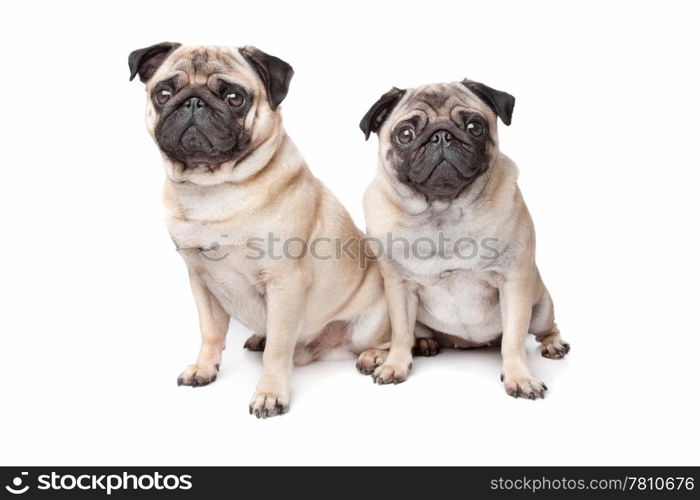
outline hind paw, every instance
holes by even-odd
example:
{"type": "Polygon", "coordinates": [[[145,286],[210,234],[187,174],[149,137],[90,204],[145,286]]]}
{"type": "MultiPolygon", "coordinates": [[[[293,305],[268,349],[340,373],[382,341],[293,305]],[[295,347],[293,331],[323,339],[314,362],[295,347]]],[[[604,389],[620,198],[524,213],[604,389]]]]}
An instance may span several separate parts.
{"type": "Polygon", "coordinates": [[[440,351],[440,346],[438,342],[434,339],[430,338],[417,338],[413,348],[413,354],[417,356],[424,356],[428,357],[437,355],[440,351]]]}
{"type": "Polygon", "coordinates": [[[388,350],[374,349],[370,349],[361,353],[356,364],[356,368],[364,375],[371,375],[377,367],[384,363],[387,357],[389,352],[388,350]]]}

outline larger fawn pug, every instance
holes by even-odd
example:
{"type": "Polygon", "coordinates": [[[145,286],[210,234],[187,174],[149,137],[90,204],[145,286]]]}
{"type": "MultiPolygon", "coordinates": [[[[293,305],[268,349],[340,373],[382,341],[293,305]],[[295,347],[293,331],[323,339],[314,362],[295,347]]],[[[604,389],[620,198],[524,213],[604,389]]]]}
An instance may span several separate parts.
{"type": "Polygon", "coordinates": [[[535,265],[535,235],[533,223],[517,184],[518,167],[498,149],[497,117],[509,126],[515,101],[511,95],[470,80],[454,83],[428,85],[405,90],[395,88],[383,95],[363,117],[360,126],[366,137],[376,131],[379,139],[379,172],[365,194],[364,205],[369,235],[387,244],[381,262],[393,331],[390,351],[382,355],[383,362],[372,372],[376,383],[403,382],[411,369],[414,334],[425,341],[452,347],[474,347],[501,342],[503,380],[506,392],[515,397],[542,398],[548,387],[532,375],[526,359],[525,342],[528,332],[534,334],[540,343],[543,357],[562,358],[570,348],[561,338],[554,320],[552,300],[535,265]]]}
{"type": "Polygon", "coordinates": [[[132,80],[137,74],[145,84],[147,99],[147,127],[161,151],[166,173],[164,192],[168,231],[187,266],[201,331],[201,346],[196,363],[187,367],[178,378],[178,384],[195,387],[212,383],[217,377],[230,317],[234,317],[255,333],[246,344],[249,349],[264,350],[262,374],[249,406],[250,412],[261,418],[285,413],[289,406],[289,380],[293,363],[306,363],[317,359],[389,345],[389,323],[380,270],[360,241],[363,236],[339,202],[311,172],[283,127],[279,107],[287,93],[293,70],[288,63],[252,47],[237,48],[204,46],[186,47],[173,43],[162,43],[132,52],[129,59],[132,80]]]}

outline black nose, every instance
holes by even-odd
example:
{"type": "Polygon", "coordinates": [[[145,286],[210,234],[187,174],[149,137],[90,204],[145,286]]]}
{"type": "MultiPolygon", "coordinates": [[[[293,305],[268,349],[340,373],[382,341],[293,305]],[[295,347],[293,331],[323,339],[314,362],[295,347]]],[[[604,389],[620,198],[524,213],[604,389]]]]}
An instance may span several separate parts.
{"type": "Polygon", "coordinates": [[[431,137],[431,142],[438,144],[446,145],[452,140],[452,136],[448,131],[444,130],[437,130],[431,137]]]}
{"type": "Polygon", "coordinates": [[[193,112],[197,109],[202,107],[205,105],[204,103],[200,98],[196,97],[191,97],[185,101],[184,106],[188,109],[193,112]]]}

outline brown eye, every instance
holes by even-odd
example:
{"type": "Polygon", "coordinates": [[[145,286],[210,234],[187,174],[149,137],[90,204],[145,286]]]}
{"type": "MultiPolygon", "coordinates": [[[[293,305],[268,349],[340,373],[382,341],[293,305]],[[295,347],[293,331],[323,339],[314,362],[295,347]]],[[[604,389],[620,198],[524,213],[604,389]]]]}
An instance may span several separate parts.
{"type": "Polygon", "coordinates": [[[472,120],[467,123],[467,129],[470,134],[475,137],[478,137],[482,135],[484,130],[483,124],[477,120],[472,120]]]}
{"type": "Polygon", "coordinates": [[[400,144],[406,145],[413,141],[415,137],[415,133],[412,126],[404,126],[398,130],[396,135],[397,139],[400,144]]]}
{"type": "Polygon", "coordinates": [[[245,100],[244,96],[240,93],[236,92],[231,92],[226,95],[225,100],[227,104],[233,107],[239,107],[243,104],[245,100]]]}
{"type": "Polygon", "coordinates": [[[169,90],[165,89],[164,89],[157,91],[155,97],[158,104],[162,105],[164,104],[171,98],[172,94],[169,90]]]}

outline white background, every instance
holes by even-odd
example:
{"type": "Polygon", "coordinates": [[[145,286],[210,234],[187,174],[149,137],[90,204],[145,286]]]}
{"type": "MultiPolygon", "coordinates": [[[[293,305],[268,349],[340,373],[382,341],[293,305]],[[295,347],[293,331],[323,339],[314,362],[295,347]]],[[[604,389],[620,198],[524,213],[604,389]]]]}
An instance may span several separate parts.
{"type": "Polygon", "coordinates": [[[601,464],[698,464],[698,298],[699,128],[698,15],[692,2],[416,2],[408,0],[385,2],[182,2],[6,2],[2,8],[1,171],[0,456],[1,465],[416,464],[601,464]],[[453,352],[415,362],[412,377],[400,386],[377,386],[354,370],[354,361],[324,362],[294,370],[291,413],[261,422],[248,415],[247,406],[261,368],[260,355],[241,349],[248,332],[233,325],[218,382],[199,389],[176,387],[176,376],[197,354],[199,335],[185,269],[165,230],[159,194],[163,177],[159,155],[144,126],[145,94],[141,83],[128,81],[127,56],[131,50],[165,40],[193,44],[255,45],[290,62],[297,71],[283,109],[287,129],[314,171],[347,206],[360,227],[364,227],[360,198],[376,169],[376,137],[365,143],[357,123],[376,98],[391,87],[470,78],[512,93],[517,99],[512,127],[500,127],[500,147],[521,166],[520,184],[538,229],[538,264],[555,301],[559,326],[573,349],[565,361],[541,359],[533,341],[528,347],[533,370],[551,388],[545,401],[514,400],[505,394],[500,383],[497,351],[453,352]]]}

